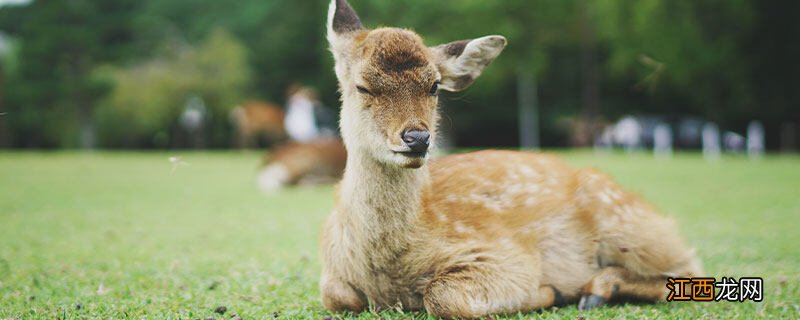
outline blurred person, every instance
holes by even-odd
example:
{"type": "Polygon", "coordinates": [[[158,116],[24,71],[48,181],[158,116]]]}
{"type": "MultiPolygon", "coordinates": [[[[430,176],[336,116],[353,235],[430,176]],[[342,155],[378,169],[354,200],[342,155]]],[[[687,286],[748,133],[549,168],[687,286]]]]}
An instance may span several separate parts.
{"type": "Polygon", "coordinates": [[[746,142],[748,155],[752,158],[759,158],[763,156],[765,148],[765,136],[764,127],[760,121],[754,120],[749,123],[747,129],[747,135],[746,142]]]}
{"type": "Polygon", "coordinates": [[[745,138],[741,135],[733,132],[724,132],[722,138],[723,142],[723,146],[726,151],[734,153],[742,153],[745,147],[745,142],[746,144],[745,138]]]}
{"type": "Polygon", "coordinates": [[[655,126],[653,134],[653,148],[655,156],[661,158],[668,158],[672,156],[673,151],[672,130],[668,124],[664,123],[660,123],[655,126]]]}
{"type": "Polygon", "coordinates": [[[702,150],[704,157],[708,160],[715,160],[719,159],[721,151],[720,142],[720,135],[719,130],[717,125],[711,122],[707,122],[703,127],[701,135],[702,135],[702,150]]]}
{"type": "Polygon", "coordinates": [[[260,138],[266,137],[272,145],[280,142],[285,139],[286,133],[284,130],[284,112],[278,106],[268,102],[260,101],[249,101],[231,110],[230,114],[230,118],[234,125],[236,132],[236,146],[239,148],[250,148],[257,147],[260,138]]]}
{"type": "Polygon", "coordinates": [[[642,134],[643,130],[642,125],[634,116],[626,116],[617,122],[617,123],[614,127],[613,136],[616,143],[623,147],[628,151],[632,151],[641,147],[642,145],[642,134]]]}
{"type": "Polygon", "coordinates": [[[331,137],[337,135],[336,115],[325,107],[321,103],[315,90],[312,88],[295,84],[289,87],[286,109],[286,115],[284,123],[286,131],[291,140],[303,143],[312,141],[320,137],[331,137]]]}
{"type": "Polygon", "coordinates": [[[202,98],[196,95],[190,95],[187,100],[183,110],[179,118],[179,122],[181,130],[181,134],[185,135],[183,139],[181,145],[196,148],[205,148],[205,132],[204,130],[211,116],[202,98]]]}

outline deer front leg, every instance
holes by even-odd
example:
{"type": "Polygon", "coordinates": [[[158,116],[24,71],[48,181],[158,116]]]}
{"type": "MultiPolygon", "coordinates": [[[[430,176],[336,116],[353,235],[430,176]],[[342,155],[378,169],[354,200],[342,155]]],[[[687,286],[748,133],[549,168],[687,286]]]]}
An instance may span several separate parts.
{"type": "Polygon", "coordinates": [[[666,286],[666,277],[660,276],[645,276],[636,274],[621,267],[607,267],[600,270],[585,287],[584,294],[580,300],[578,307],[581,310],[586,310],[601,306],[618,296],[628,297],[644,301],[654,302],[665,298],[668,292],[666,286]]]}
{"type": "Polygon", "coordinates": [[[321,283],[322,302],[327,310],[336,312],[347,311],[358,313],[366,309],[368,304],[367,300],[364,294],[359,291],[346,282],[334,277],[323,276],[321,283]]]}
{"type": "Polygon", "coordinates": [[[540,286],[537,272],[522,265],[504,267],[496,265],[467,264],[452,266],[434,278],[426,287],[423,298],[426,311],[430,314],[445,318],[476,318],[493,314],[504,314],[550,307],[559,302],[560,294],[550,285],[540,286]]]}

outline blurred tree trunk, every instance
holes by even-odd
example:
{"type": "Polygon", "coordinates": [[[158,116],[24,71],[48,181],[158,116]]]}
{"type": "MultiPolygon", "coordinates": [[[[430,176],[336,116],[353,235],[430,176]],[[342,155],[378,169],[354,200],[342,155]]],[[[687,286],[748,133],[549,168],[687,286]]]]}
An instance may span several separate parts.
{"type": "Polygon", "coordinates": [[[575,123],[583,123],[585,130],[577,130],[573,139],[573,143],[577,146],[586,146],[591,145],[600,128],[598,119],[600,106],[599,79],[596,57],[597,52],[596,47],[595,27],[592,15],[589,11],[590,7],[588,1],[584,0],[581,6],[582,11],[580,17],[580,43],[581,97],[582,104],[581,119],[575,123]]]}
{"type": "Polygon", "coordinates": [[[93,116],[92,108],[90,103],[86,101],[80,101],[80,106],[78,106],[80,122],[80,132],[79,141],[81,149],[91,149],[95,148],[96,144],[96,135],[95,124],[93,116]]]}
{"type": "Polygon", "coordinates": [[[10,140],[8,127],[7,122],[8,117],[6,113],[5,102],[5,78],[4,67],[2,63],[0,63],[0,148],[6,148],[10,146],[10,140]]]}
{"type": "Polygon", "coordinates": [[[66,75],[66,79],[70,82],[68,91],[71,98],[67,103],[71,105],[71,109],[77,111],[77,119],[79,123],[78,140],[79,147],[83,149],[91,149],[95,147],[96,138],[93,112],[94,100],[91,96],[94,94],[92,86],[89,81],[90,60],[86,51],[81,48],[76,48],[75,51],[67,53],[70,61],[66,64],[70,67],[66,75]]]}
{"type": "Polygon", "coordinates": [[[535,75],[531,67],[517,69],[517,74],[518,96],[520,147],[523,149],[538,149],[540,146],[539,142],[538,109],[538,90],[535,75]]]}

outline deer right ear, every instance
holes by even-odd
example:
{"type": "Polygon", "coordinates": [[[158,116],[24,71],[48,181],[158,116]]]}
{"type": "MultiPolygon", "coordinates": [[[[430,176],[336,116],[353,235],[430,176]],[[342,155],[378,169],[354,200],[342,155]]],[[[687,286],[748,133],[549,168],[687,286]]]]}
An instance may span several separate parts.
{"type": "Polygon", "coordinates": [[[507,43],[505,37],[494,35],[474,39],[457,41],[431,48],[432,53],[436,64],[442,76],[440,88],[449,91],[460,91],[471,85],[482,72],[503,50],[507,43]]]}
{"type": "Polygon", "coordinates": [[[338,43],[344,38],[355,32],[363,29],[363,26],[357,14],[348,3],[346,0],[331,0],[328,11],[327,32],[327,37],[332,47],[336,47],[338,43]]]}

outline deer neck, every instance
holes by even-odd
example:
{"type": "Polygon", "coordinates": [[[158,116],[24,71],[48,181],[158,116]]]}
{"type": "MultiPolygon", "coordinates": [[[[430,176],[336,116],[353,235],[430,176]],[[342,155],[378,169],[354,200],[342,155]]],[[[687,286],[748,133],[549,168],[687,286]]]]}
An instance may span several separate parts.
{"type": "Polygon", "coordinates": [[[418,169],[395,168],[381,163],[367,155],[356,152],[349,152],[344,176],[341,184],[340,203],[347,221],[356,224],[354,235],[365,245],[383,249],[382,255],[389,260],[395,257],[411,242],[419,223],[419,219],[422,209],[422,193],[429,184],[429,173],[426,165],[418,169]]]}

